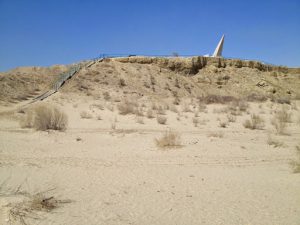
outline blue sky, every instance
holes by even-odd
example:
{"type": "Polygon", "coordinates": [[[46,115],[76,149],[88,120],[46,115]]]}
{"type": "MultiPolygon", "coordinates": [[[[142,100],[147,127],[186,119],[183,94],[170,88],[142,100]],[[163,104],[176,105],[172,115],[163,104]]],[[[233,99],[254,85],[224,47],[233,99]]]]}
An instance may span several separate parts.
{"type": "Polygon", "coordinates": [[[19,66],[47,66],[55,64],[67,64],[95,57],[102,53],[146,54],[155,55],[177,52],[182,55],[202,55],[212,53],[222,34],[226,34],[223,55],[226,57],[261,60],[273,64],[292,66],[300,66],[300,0],[254,0],[250,1],[230,0],[209,1],[195,0],[153,0],[149,1],[141,0],[105,0],[58,0],[0,0],[0,72],[19,66]]]}

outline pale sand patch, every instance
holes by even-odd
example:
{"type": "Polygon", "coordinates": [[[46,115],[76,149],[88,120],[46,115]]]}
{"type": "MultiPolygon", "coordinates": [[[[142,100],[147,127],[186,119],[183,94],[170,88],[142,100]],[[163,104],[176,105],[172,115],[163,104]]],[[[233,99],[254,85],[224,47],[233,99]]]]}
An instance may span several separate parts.
{"type": "MultiPolygon", "coordinates": [[[[23,182],[22,188],[28,191],[40,190],[55,187],[55,194],[63,199],[71,199],[73,202],[58,209],[53,213],[43,213],[43,221],[27,220],[32,224],[71,224],[76,225],[91,224],[226,224],[297,225],[300,220],[300,175],[293,173],[290,164],[296,155],[294,148],[299,142],[299,125],[293,123],[288,125],[290,136],[274,136],[285,143],[284,147],[274,148],[267,143],[268,135],[273,132],[269,113],[259,114],[267,121],[264,130],[250,130],[243,127],[243,122],[251,116],[245,112],[226,128],[220,128],[218,118],[226,120],[226,113],[213,113],[215,108],[225,107],[218,105],[209,105],[206,112],[200,112],[198,118],[207,122],[194,127],[192,120],[194,112],[183,112],[179,122],[176,113],[167,111],[167,125],[157,124],[156,118],[150,119],[144,116],[144,124],[137,123],[135,115],[120,116],[117,110],[111,111],[106,108],[102,110],[88,107],[95,102],[88,99],[84,100],[61,101],[61,107],[69,116],[69,128],[64,132],[43,132],[20,128],[17,122],[6,119],[0,120],[0,182],[7,179],[5,187],[15,187],[23,182]],[[161,150],[155,146],[155,141],[166,129],[174,129],[182,135],[182,147],[168,150],[161,150]],[[94,116],[90,119],[81,119],[80,112],[85,110],[89,111],[94,116]],[[223,132],[223,137],[209,137],[209,133],[223,132]],[[116,122],[116,130],[111,129],[111,122],[116,122]],[[95,118],[100,113],[102,120],[95,118]]],[[[258,104],[250,104],[250,113],[259,113],[258,104]]],[[[1,223],[7,219],[6,211],[1,210],[1,223]]],[[[3,200],[0,195],[1,205],[6,204],[7,199],[3,200]]],[[[51,98],[45,102],[53,103],[51,98]]]]}

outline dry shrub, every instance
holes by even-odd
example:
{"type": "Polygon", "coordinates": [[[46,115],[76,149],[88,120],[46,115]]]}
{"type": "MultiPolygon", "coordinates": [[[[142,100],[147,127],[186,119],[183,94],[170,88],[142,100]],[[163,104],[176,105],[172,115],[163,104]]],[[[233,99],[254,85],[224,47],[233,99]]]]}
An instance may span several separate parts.
{"type": "Polygon", "coordinates": [[[232,123],[235,122],[236,122],[236,116],[234,115],[228,114],[227,117],[228,122],[232,123]]]}
{"type": "Polygon", "coordinates": [[[144,116],[143,109],[139,107],[136,107],[134,113],[135,115],[139,117],[143,117],[144,116]]]}
{"type": "Polygon", "coordinates": [[[271,119],[271,123],[275,129],[277,134],[278,134],[282,135],[287,134],[286,131],[288,121],[289,122],[291,122],[291,113],[287,112],[286,108],[284,107],[283,106],[281,110],[276,112],[272,120],[271,119]]]}
{"type": "Polygon", "coordinates": [[[119,86],[122,87],[126,86],[126,83],[124,78],[120,78],[119,81],[119,86]]]}
{"type": "Polygon", "coordinates": [[[156,111],[157,114],[162,115],[166,115],[166,112],[164,108],[162,108],[164,107],[160,105],[160,107],[159,105],[156,111]]]}
{"type": "Polygon", "coordinates": [[[262,119],[259,115],[253,114],[251,115],[251,120],[246,120],[243,125],[244,125],[245,128],[252,129],[263,129],[265,124],[263,118],[262,119]]]}
{"type": "Polygon", "coordinates": [[[124,101],[117,105],[119,112],[119,114],[123,115],[132,114],[136,114],[136,111],[138,107],[138,103],[133,101],[127,100],[124,101]]]}
{"type": "Polygon", "coordinates": [[[93,117],[92,114],[86,111],[82,111],[80,114],[80,117],[83,119],[91,119],[93,117]]]}
{"type": "Polygon", "coordinates": [[[222,128],[226,128],[228,125],[228,123],[224,121],[220,121],[219,124],[220,127],[222,128]]]}
{"type": "Polygon", "coordinates": [[[152,109],[148,109],[147,114],[146,112],[147,118],[151,119],[155,117],[152,109]]]}
{"type": "Polygon", "coordinates": [[[218,132],[212,132],[207,135],[209,137],[223,138],[224,137],[224,133],[220,131],[218,132]]]}
{"type": "Polygon", "coordinates": [[[192,111],[189,104],[185,103],[184,103],[182,111],[185,112],[192,112],[192,111]]]}
{"type": "Polygon", "coordinates": [[[19,224],[28,225],[27,220],[33,220],[31,219],[37,220],[41,220],[44,218],[40,216],[39,216],[38,212],[50,212],[59,207],[63,204],[71,203],[71,201],[69,200],[61,200],[57,199],[53,196],[47,197],[44,194],[40,193],[33,195],[31,195],[27,193],[23,193],[19,192],[21,193],[14,193],[17,195],[24,195],[25,199],[21,202],[14,203],[10,204],[10,208],[8,212],[10,221],[9,225],[10,224],[15,224],[15,223],[19,224]]]}
{"type": "Polygon", "coordinates": [[[160,124],[166,124],[167,120],[167,117],[163,116],[157,116],[157,122],[160,124]]]}
{"type": "Polygon", "coordinates": [[[275,117],[279,120],[285,123],[291,123],[292,121],[292,113],[288,112],[286,107],[282,107],[282,109],[276,112],[275,117]]]}
{"type": "Polygon", "coordinates": [[[296,147],[297,155],[297,159],[292,162],[293,170],[294,173],[300,173],[300,145],[297,145],[296,147]]]}
{"type": "Polygon", "coordinates": [[[161,148],[167,148],[176,147],[180,147],[181,145],[181,137],[179,133],[172,131],[166,131],[163,136],[158,139],[155,139],[156,145],[161,148]]]}
{"type": "Polygon", "coordinates": [[[21,127],[25,128],[34,128],[37,130],[59,130],[63,131],[67,128],[68,120],[67,116],[66,114],[55,107],[50,105],[41,104],[41,105],[36,106],[27,112],[25,117],[24,120],[20,121],[20,123],[21,127]]]}
{"type": "Polygon", "coordinates": [[[198,107],[198,111],[201,112],[205,112],[207,108],[208,107],[204,104],[200,102],[198,107]]]}
{"type": "Polygon", "coordinates": [[[199,121],[200,123],[199,119],[200,118],[194,117],[193,116],[192,121],[195,127],[198,127],[199,121]]]}
{"type": "Polygon", "coordinates": [[[235,97],[231,96],[214,95],[213,95],[208,95],[204,97],[200,97],[198,98],[201,103],[212,104],[226,104],[230,102],[236,101],[237,99],[235,97]]]}

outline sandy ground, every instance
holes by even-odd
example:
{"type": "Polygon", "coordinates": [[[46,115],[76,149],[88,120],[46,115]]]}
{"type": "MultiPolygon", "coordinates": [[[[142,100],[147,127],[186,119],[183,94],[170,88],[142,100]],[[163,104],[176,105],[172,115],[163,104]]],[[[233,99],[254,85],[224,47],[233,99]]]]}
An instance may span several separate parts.
{"type": "MultiPolygon", "coordinates": [[[[20,128],[18,122],[5,117],[0,120],[0,176],[1,192],[7,195],[0,195],[0,224],[10,224],[9,211],[11,202],[22,201],[22,197],[8,195],[9,191],[20,186],[20,190],[32,193],[53,189],[49,194],[61,199],[71,199],[71,203],[65,204],[51,212],[39,213],[40,219],[26,219],[27,224],[67,224],[78,225],[87,224],[91,225],[102,224],[154,224],[175,225],[189,224],[272,225],[300,225],[300,174],[293,173],[290,162],[296,158],[295,146],[299,144],[300,130],[297,122],[288,125],[289,135],[275,135],[270,123],[272,109],[264,102],[259,109],[258,104],[251,104],[248,112],[258,112],[266,121],[266,127],[262,130],[250,130],[243,127],[243,122],[251,116],[245,112],[225,128],[220,127],[218,119],[225,120],[227,114],[217,110],[226,107],[221,105],[209,105],[206,112],[201,112],[198,117],[205,122],[196,127],[192,124],[193,112],[182,112],[178,122],[176,113],[167,110],[167,125],[159,125],[155,119],[143,118],[144,124],[137,123],[134,115],[120,116],[115,108],[113,112],[107,109],[90,109],[91,101],[66,102],[61,101],[60,106],[69,116],[69,128],[64,132],[51,131],[45,132],[20,128]],[[162,135],[169,128],[181,133],[182,147],[170,149],[158,149],[154,140],[162,135]],[[270,133],[275,139],[284,142],[283,146],[275,148],[266,142],[270,133]],[[79,116],[81,111],[89,111],[94,118],[84,119],[79,116]],[[222,134],[224,137],[212,137],[212,134],[222,134]],[[97,120],[96,115],[101,115],[102,120],[97,120]],[[112,129],[112,123],[116,123],[116,129],[112,129]]],[[[295,122],[299,111],[291,109],[295,122]]]]}

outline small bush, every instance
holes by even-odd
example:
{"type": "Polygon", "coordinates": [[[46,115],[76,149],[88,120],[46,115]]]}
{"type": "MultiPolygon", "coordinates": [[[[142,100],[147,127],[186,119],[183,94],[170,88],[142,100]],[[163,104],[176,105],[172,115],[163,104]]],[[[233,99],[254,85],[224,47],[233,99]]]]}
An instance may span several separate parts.
{"type": "Polygon", "coordinates": [[[138,107],[138,103],[132,101],[126,100],[117,105],[120,114],[123,115],[132,114],[136,114],[137,111],[136,111],[138,107]]]}
{"type": "Polygon", "coordinates": [[[167,117],[163,116],[157,116],[157,122],[160,124],[166,124],[167,120],[167,117]]]}
{"type": "Polygon", "coordinates": [[[227,118],[228,122],[232,123],[235,122],[236,122],[236,116],[229,114],[228,113],[227,118]]]}
{"type": "Polygon", "coordinates": [[[200,120],[196,117],[194,117],[193,116],[192,121],[195,127],[198,127],[199,121],[200,120]]]}
{"type": "Polygon", "coordinates": [[[220,121],[219,124],[220,127],[222,128],[226,128],[228,125],[228,123],[224,121],[220,121]]]}
{"type": "Polygon", "coordinates": [[[119,86],[122,87],[126,86],[126,84],[125,79],[121,78],[119,80],[119,86]]]}
{"type": "Polygon", "coordinates": [[[176,147],[180,147],[181,145],[181,136],[177,132],[171,131],[166,131],[162,137],[158,139],[155,139],[156,145],[161,148],[167,148],[176,147]]]}
{"type": "Polygon", "coordinates": [[[252,114],[250,120],[246,120],[244,123],[244,127],[250,129],[263,129],[264,125],[264,120],[258,115],[252,114]]]}
{"type": "Polygon", "coordinates": [[[80,114],[80,117],[83,119],[91,119],[93,117],[92,114],[86,111],[82,111],[80,114]]]}
{"type": "Polygon", "coordinates": [[[297,155],[297,159],[292,162],[293,169],[294,173],[300,173],[300,147],[298,144],[296,147],[297,155]]]}
{"type": "Polygon", "coordinates": [[[30,111],[29,110],[24,120],[19,123],[21,123],[21,127],[34,128],[37,130],[43,130],[41,131],[53,129],[54,130],[59,130],[64,131],[67,127],[68,121],[67,116],[66,114],[55,107],[50,105],[46,105],[42,104],[35,107],[30,111]]]}
{"type": "Polygon", "coordinates": [[[224,133],[222,132],[212,132],[207,135],[209,137],[223,138],[224,137],[224,133]]]}
{"type": "Polygon", "coordinates": [[[279,120],[285,123],[291,123],[292,121],[292,113],[290,113],[286,110],[285,106],[284,108],[283,106],[281,110],[276,112],[275,117],[279,120]]]}
{"type": "Polygon", "coordinates": [[[287,124],[281,120],[276,117],[276,114],[275,116],[271,121],[271,123],[275,129],[276,133],[282,135],[286,134],[286,132],[287,124]]]}
{"type": "Polygon", "coordinates": [[[147,118],[151,119],[155,117],[152,109],[148,109],[147,114],[146,112],[147,118]]]}

